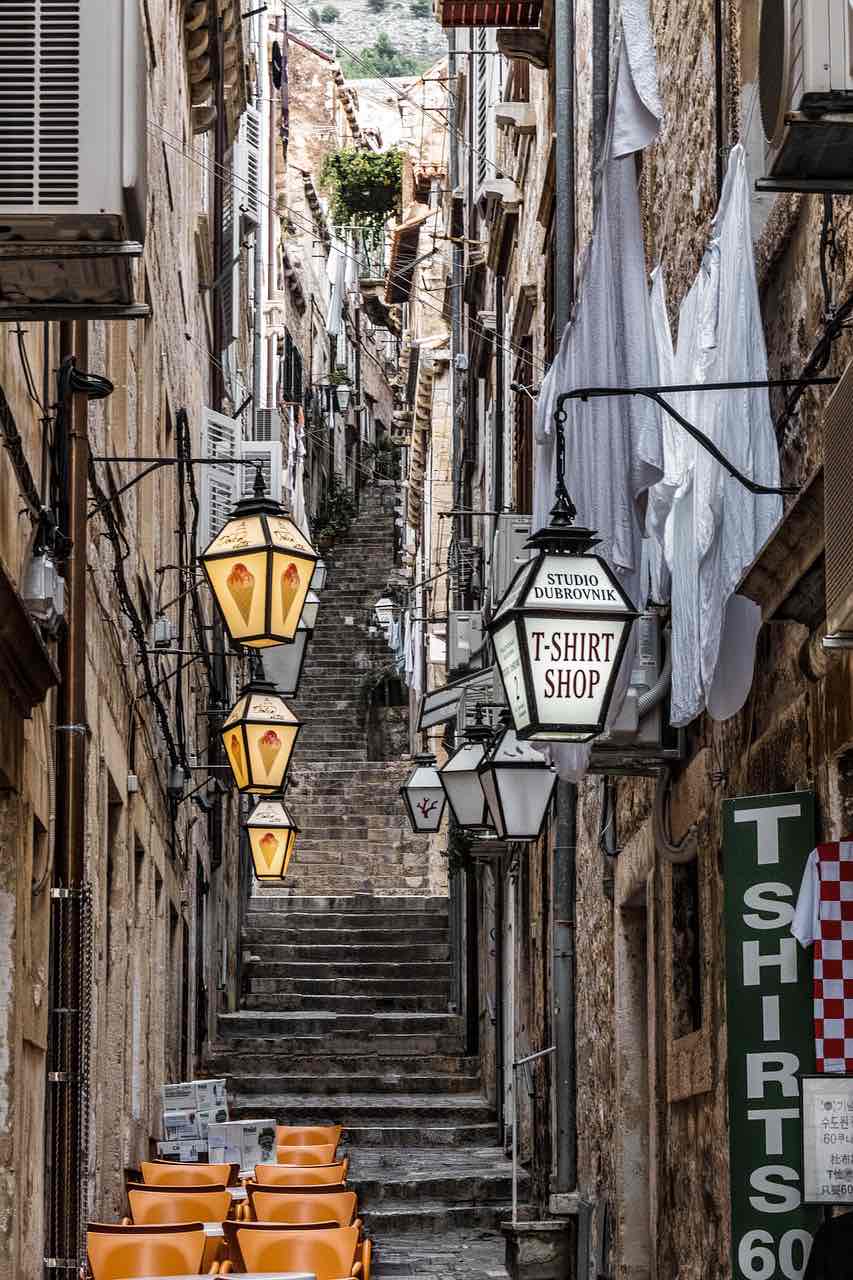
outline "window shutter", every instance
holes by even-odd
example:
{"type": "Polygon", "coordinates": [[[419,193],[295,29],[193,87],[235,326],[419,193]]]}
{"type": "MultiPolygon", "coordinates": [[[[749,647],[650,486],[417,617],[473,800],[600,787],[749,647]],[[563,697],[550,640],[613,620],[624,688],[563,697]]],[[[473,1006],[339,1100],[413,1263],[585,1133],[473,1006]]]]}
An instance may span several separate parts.
{"type": "MultiPolygon", "coordinates": [[[[199,542],[198,552],[202,551],[222,528],[241,494],[241,472],[251,469],[225,463],[221,466],[213,464],[202,464],[199,488],[200,501],[199,542]]],[[[202,458],[241,458],[242,450],[240,424],[233,419],[210,409],[204,409],[201,436],[202,458]]]]}
{"type": "Polygon", "coordinates": [[[242,168],[240,176],[245,189],[240,202],[254,218],[256,222],[260,222],[260,207],[263,194],[261,190],[261,178],[262,118],[260,112],[254,107],[247,105],[241,127],[241,154],[242,168]]]}
{"type": "Polygon", "coordinates": [[[487,32],[482,27],[478,32],[477,85],[477,117],[476,121],[477,151],[476,161],[478,186],[486,181],[489,175],[488,157],[487,153],[488,143],[487,125],[488,121],[488,79],[487,32]]]}
{"type": "MultiPolygon", "coordinates": [[[[257,440],[242,442],[242,458],[254,460],[262,460],[262,467],[267,495],[280,502],[282,498],[282,444],[280,438],[267,441],[257,440]]],[[[242,465],[239,469],[242,474],[237,480],[241,488],[240,497],[250,497],[254,491],[255,468],[242,465]]],[[[274,417],[278,422],[278,413],[274,417]]]]}
{"type": "Polygon", "coordinates": [[[226,348],[238,337],[239,323],[239,298],[241,237],[240,214],[241,195],[240,184],[240,148],[236,144],[232,149],[223,182],[222,243],[222,267],[220,279],[218,283],[223,322],[223,343],[226,348]]]}

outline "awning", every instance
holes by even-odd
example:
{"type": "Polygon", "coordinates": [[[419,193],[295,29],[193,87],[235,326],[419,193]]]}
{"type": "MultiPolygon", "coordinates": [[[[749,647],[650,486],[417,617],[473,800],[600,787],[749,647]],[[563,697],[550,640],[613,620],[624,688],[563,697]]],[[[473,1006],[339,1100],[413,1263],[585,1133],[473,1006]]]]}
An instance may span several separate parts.
{"type": "Polygon", "coordinates": [[[428,692],[423,695],[420,702],[417,730],[419,732],[439,724],[447,723],[456,719],[461,699],[469,691],[482,691],[485,701],[492,702],[491,696],[494,684],[494,666],[489,666],[452,682],[439,689],[428,692]]]}
{"type": "Polygon", "coordinates": [[[429,206],[416,202],[409,206],[404,212],[403,220],[391,228],[391,241],[385,295],[386,304],[408,303],[412,290],[415,264],[417,260],[421,225],[429,218],[433,211],[429,206]]]}
{"type": "Polygon", "coordinates": [[[542,10],[542,0],[436,0],[436,18],[443,28],[471,27],[478,28],[492,27],[499,28],[535,28],[539,26],[542,10]]]}

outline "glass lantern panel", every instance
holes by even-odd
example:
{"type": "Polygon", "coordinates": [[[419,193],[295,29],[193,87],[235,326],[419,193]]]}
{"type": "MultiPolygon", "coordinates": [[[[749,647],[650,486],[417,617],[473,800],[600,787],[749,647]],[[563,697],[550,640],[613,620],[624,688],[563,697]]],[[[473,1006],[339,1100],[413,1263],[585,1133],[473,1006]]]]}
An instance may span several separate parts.
{"type": "Polygon", "coordinates": [[[281,638],[293,640],[300,619],[313,572],[314,562],[301,556],[275,552],[273,559],[270,620],[272,633],[281,638]]]}
{"type": "Polygon", "coordinates": [[[539,833],[555,783],[555,774],[545,766],[540,769],[514,769],[497,765],[497,783],[503,803],[503,812],[506,822],[506,839],[535,838],[539,833]]]}
{"type": "Polygon", "coordinates": [[[570,556],[549,554],[544,556],[533,577],[524,602],[524,609],[547,608],[571,613],[578,610],[609,613],[630,612],[631,608],[605,563],[598,556],[570,556]]]}
{"type": "Polygon", "coordinates": [[[492,766],[479,774],[479,779],[487,804],[492,825],[500,838],[505,838],[495,782],[494,767],[492,766]]]}
{"type": "Polygon", "coordinates": [[[522,620],[534,690],[534,719],[541,725],[566,725],[575,728],[594,727],[600,722],[610,678],[619,658],[621,642],[629,624],[629,619],[584,619],[573,617],[558,619],[526,614],[522,620]]]}
{"type": "Polygon", "coordinates": [[[440,785],[433,787],[418,787],[410,783],[405,789],[415,830],[425,832],[436,832],[440,827],[446,800],[445,792],[440,785]]]}
{"type": "Polygon", "coordinates": [[[293,552],[297,555],[303,554],[311,558],[313,571],[313,564],[316,553],[314,549],[291,519],[285,516],[269,516],[268,521],[270,538],[275,549],[293,552]]]}
{"type": "Polygon", "coordinates": [[[283,873],[291,832],[285,829],[259,828],[252,828],[250,832],[250,844],[257,878],[280,878],[283,873]]]}
{"type": "Polygon", "coordinates": [[[266,791],[280,790],[295,742],[297,731],[296,725],[280,724],[273,725],[248,723],[245,730],[246,734],[253,787],[258,787],[266,791]]]}
{"type": "Polygon", "coordinates": [[[294,696],[298,690],[308,637],[307,631],[301,626],[297,629],[296,638],[292,643],[276,645],[265,649],[262,661],[266,678],[275,685],[278,691],[286,696],[294,696]]]}
{"type": "Polygon", "coordinates": [[[227,521],[220,532],[203,554],[203,559],[210,555],[256,550],[266,548],[267,540],[260,515],[248,515],[243,517],[232,518],[227,521]]]}
{"type": "Polygon", "coordinates": [[[440,772],[443,786],[458,822],[462,827],[486,825],[485,798],[476,769],[485,752],[481,743],[464,744],[457,750],[440,772]]]}
{"type": "Polygon", "coordinates": [[[245,695],[240,697],[224,722],[225,727],[242,719],[249,698],[245,695]]]}
{"type": "Polygon", "coordinates": [[[277,693],[253,692],[250,696],[245,718],[250,721],[261,721],[290,725],[299,723],[297,718],[284,701],[277,693]]]}
{"type": "Polygon", "coordinates": [[[206,562],[206,570],[229,633],[234,640],[241,641],[244,637],[264,633],[266,624],[265,609],[267,581],[267,552],[260,551],[206,562]]]}
{"type": "Polygon", "coordinates": [[[223,739],[230,766],[239,790],[248,786],[248,763],[242,729],[236,729],[224,731],[223,739]]]}
{"type": "Polygon", "coordinates": [[[311,589],[318,592],[322,592],[326,584],[327,574],[327,567],[324,561],[321,559],[316,562],[311,581],[311,589]]]}
{"type": "Polygon", "coordinates": [[[493,634],[495,653],[515,726],[519,731],[524,729],[531,723],[531,718],[524,678],[521,649],[516,625],[514,621],[505,625],[498,631],[493,634]]]}

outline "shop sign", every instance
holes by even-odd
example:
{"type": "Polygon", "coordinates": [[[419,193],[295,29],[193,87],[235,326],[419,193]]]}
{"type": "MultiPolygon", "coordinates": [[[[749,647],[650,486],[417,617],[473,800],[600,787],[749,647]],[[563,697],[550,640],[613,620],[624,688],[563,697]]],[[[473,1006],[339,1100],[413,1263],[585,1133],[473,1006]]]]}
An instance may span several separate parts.
{"type": "Polygon", "coordinates": [[[724,851],[731,1218],[734,1280],[800,1280],[805,1270],[813,1235],[822,1217],[819,1210],[804,1203],[800,1077],[815,1070],[810,952],[800,949],[790,930],[805,864],[815,842],[814,796],[811,791],[734,799],[724,803],[724,851]]]}

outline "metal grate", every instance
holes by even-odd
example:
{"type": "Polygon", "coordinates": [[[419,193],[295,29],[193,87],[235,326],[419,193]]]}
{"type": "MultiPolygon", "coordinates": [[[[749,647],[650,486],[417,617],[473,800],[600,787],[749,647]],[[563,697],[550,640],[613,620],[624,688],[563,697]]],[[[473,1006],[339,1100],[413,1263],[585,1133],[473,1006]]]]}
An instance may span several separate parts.
{"type": "Polygon", "coordinates": [[[89,1160],[89,1095],[91,1000],[93,981],[93,932],[91,888],[87,883],[80,887],[51,889],[51,924],[50,989],[45,1140],[45,1276],[78,1275],[85,1263],[89,1160]]]}
{"type": "Polygon", "coordinates": [[[80,0],[40,0],[39,84],[38,97],[39,138],[38,147],[38,202],[43,206],[76,204],[78,200],[80,131],[80,0]]]}
{"type": "Polygon", "coordinates": [[[0,118],[4,122],[0,131],[0,203],[6,206],[29,206],[33,205],[36,158],[36,123],[35,108],[37,89],[36,62],[36,0],[6,0],[0,16],[0,118]]]}
{"type": "Polygon", "coordinates": [[[827,626],[829,632],[853,630],[853,490],[853,363],[851,361],[829,401],[824,414],[825,558],[827,626]]]}

